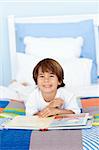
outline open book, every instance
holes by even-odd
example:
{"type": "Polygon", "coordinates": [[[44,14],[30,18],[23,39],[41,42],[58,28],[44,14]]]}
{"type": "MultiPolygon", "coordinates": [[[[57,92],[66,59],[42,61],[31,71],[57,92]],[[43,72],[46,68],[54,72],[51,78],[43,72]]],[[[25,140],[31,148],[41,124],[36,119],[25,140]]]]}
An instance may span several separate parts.
{"type": "Polygon", "coordinates": [[[45,129],[72,129],[83,128],[87,127],[89,123],[88,122],[88,118],[89,114],[87,113],[82,113],[80,114],[73,114],[63,115],[59,115],[52,117],[44,118],[40,118],[37,116],[17,116],[11,120],[2,124],[2,125],[4,128],[21,129],[32,129],[36,130],[45,129]]]}

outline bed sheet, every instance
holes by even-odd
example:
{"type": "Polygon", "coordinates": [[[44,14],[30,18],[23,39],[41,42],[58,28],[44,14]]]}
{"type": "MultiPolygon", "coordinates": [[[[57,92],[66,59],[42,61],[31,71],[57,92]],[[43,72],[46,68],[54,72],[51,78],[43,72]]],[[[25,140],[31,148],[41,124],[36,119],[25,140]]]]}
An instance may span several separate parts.
{"type": "Polygon", "coordinates": [[[67,89],[74,93],[77,97],[99,97],[99,84],[92,84],[88,86],[84,86],[80,87],[82,86],[78,87],[73,87],[67,89]]]}
{"type": "Polygon", "coordinates": [[[5,98],[12,99],[20,101],[26,101],[29,95],[33,90],[35,87],[31,85],[29,85],[25,86],[18,82],[14,82],[10,84],[8,84],[10,85],[6,87],[4,86],[0,86],[0,99],[5,98]]]}

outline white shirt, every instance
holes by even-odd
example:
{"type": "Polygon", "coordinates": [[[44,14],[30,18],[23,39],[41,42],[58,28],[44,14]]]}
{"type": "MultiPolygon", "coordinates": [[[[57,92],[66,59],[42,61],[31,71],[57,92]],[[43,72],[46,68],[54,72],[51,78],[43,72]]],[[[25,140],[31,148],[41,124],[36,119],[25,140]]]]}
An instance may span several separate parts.
{"type": "MultiPolygon", "coordinates": [[[[26,108],[26,115],[31,115],[29,116],[33,115],[38,112],[45,108],[49,103],[50,102],[46,102],[42,96],[41,91],[40,92],[39,88],[36,88],[30,95],[29,99],[28,100],[25,104],[26,108]]],[[[59,87],[61,88],[57,89],[57,92],[55,98],[60,98],[64,100],[64,105],[60,108],[63,109],[67,109],[71,110],[76,113],[80,113],[80,109],[77,103],[75,96],[69,92],[67,90],[65,87],[59,87]]]]}

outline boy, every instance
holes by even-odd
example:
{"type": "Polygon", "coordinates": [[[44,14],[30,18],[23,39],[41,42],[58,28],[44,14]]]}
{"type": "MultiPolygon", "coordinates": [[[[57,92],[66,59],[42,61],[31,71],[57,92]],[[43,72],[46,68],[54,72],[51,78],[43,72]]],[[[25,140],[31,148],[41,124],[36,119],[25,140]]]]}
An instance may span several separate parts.
{"type": "Polygon", "coordinates": [[[80,109],[77,104],[76,100],[73,94],[70,93],[66,90],[65,85],[63,81],[64,77],[64,72],[61,66],[56,60],[48,58],[41,60],[35,67],[33,71],[33,78],[37,86],[37,87],[31,94],[28,100],[25,105],[26,107],[26,115],[37,115],[40,117],[46,117],[59,114],[67,114],[80,113],[80,109]]]}

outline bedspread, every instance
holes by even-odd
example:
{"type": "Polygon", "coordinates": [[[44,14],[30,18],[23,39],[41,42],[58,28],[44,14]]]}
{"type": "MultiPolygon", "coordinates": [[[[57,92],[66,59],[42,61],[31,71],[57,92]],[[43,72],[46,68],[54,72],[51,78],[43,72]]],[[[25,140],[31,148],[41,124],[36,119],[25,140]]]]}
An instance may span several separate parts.
{"type": "Polygon", "coordinates": [[[3,129],[5,130],[0,130],[0,138],[1,136],[0,143],[0,150],[51,150],[49,149],[54,150],[98,150],[99,148],[99,127],[92,127],[91,129],[75,130],[59,130],[43,131],[45,132],[40,131],[24,130],[11,130],[3,129]]]}
{"type": "MultiPolygon", "coordinates": [[[[83,129],[59,130],[39,131],[28,130],[10,129],[1,129],[0,132],[0,150],[51,150],[49,149],[54,150],[99,150],[99,126],[93,126],[92,128],[88,129],[83,129]]],[[[1,101],[1,111],[4,113],[6,113],[12,116],[13,112],[16,115],[25,115],[23,103],[22,103],[15,101],[9,101],[9,103],[6,99],[3,103],[3,101],[1,101]]],[[[88,112],[92,114],[95,113],[99,113],[99,98],[93,98],[85,99],[85,98],[82,100],[83,112],[88,112]],[[94,105],[93,107],[93,103],[94,101],[94,105]],[[95,104],[96,101],[96,106],[95,104]],[[85,102],[86,100],[86,104],[85,102]]]]}

